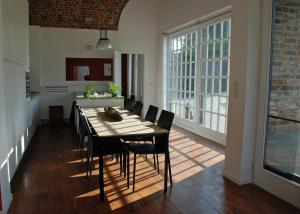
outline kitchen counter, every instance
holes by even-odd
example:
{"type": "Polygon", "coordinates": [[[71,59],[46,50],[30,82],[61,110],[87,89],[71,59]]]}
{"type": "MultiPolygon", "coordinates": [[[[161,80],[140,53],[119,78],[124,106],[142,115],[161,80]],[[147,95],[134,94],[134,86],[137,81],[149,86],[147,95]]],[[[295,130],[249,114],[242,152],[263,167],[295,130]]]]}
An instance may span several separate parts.
{"type": "Polygon", "coordinates": [[[124,97],[120,96],[114,97],[102,95],[99,95],[88,98],[86,98],[82,95],[77,95],[76,94],[75,99],[80,107],[124,107],[124,97]]]}

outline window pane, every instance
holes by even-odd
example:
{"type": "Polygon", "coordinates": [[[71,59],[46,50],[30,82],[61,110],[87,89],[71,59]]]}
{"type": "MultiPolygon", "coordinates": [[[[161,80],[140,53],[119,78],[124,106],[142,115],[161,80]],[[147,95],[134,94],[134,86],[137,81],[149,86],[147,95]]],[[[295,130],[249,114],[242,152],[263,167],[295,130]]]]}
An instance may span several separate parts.
{"type": "Polygon", "coordinates": [[[212,76],[213,74],[213,61],[208,61],[208,65],[207,76],[212,76]]]}
{"type": "Polygon", "coordinates": [[[200,109],[204,109],[205,103],[205,95],[200,95],[200,109]]]}
{"type": "Polygon", "coordinates": [[[186,42],[186,36],[182,36],[181,40],[182,38],[182,48],[186,48],[186,47],[187,43],[186,45],[187,40],[186,42]]]}
{"type": "Polygon", "coordinates": [[[214,92],[215,94],[219,94],[219,84],[220,80],[218,79],[214,79],[214,92]]]}
{"type": "Polygon", "coordinates": [[[200,121],[200,125],[203,125],[204,121],[204,112],[202,111],[200,111],[199,119],[200,121]]]}
{"type": "Polygon", "coordinates": [[[195,73],[196,69],[195,67],[195,63],[192,63],[191,70],[191,76],[194,77],[195,77],[195,73]]]}
{"type": "Polygon", "coordinates": [[[210,26],[209,27],[209,40],[214,40],[214,26],[212,25],[210,26]]]}
{"type": "Polygon", "coordinates": [[[223,38],[228,38],[229,30],[229,21],[227,20],[223,22],[223,38]]]}
{"type": "Polygon", "coordinates": [[[228,55],[229,49],[228,40],[224,40],[226,41],[223,41],[223,48],[222,55],[223,57],[227,57],[228,55]]]}
{"type": "Polygon", "coordinates": [[[218,129],[218,115],[216,114],[212,114],[211,123],[211,129],[215,131],[219,130],[218,129]]]}
{"type": "Polygon", "coordinates": [[[209,59],[213,58],[214,47],[213,43],[209,43],[208,46],[208,57],[209,59]]]}
{"type": "Polygon", "coordinates": [[[227,94],[227,79],[222,79],[221,84],[221,94],[224,96],[228,95],[227,94]]]}
{"type": "Polygon", "coordinates": [[[200,76],[206,76],[206,66],[207,62],[203,62],[202,65],[202,67],[201,71],[200,76]]]}
{"type": "Polygon", "coordinates": [[[187,76],[190,76],[190,64],[187,64],[186,66],[186,70],[187,76]]]}
{"type": "Polygon", "coordinates": [[[216,39],[220,39],[221,37],[221,23],[217,23],[216,26],[216,39]]]}
{"type": "Polygon", "coordinates": [[[208,48],[207,50],[207,45],[203,45],[202,48],[202,59],[207,59],[208,55],[208,51],[207,53],[208,48]]]}
{"type": "Polygon", "coordinates": [[[215,63],[215,70],[214,68],[215,71],[214,76],[219,76],[220,74],[220,60],[216,60],[215,63]]]}
{"type": "Polygon", "coordinates": [[[193,32],[192,35],[192,46],[194,46],[195,48],[196,44],[196,32],[193,32]]]}
{"type": "Polygon", "coordinates": [[[222,76],[228,76],[228,60],[222,60],[222,76]]]}
{"type": "Polygon", "coordinates": [[[196,59],[196,49],[194,48],[192,48],[192,57],[191,61],[193,61],[193,63],[196,59]]]}
{"type": "Polygon", "coordinates": [[[225,97],[221,96],[219,99],[219,113],[221,114],[225,114],[223,115],[227,114],[227,97],[225,97]]]}
{"type": "Polygon", "coordinates": [[[182,61],[183,63],[186,62],[186,50],[182,51],[182,61]]]}
{"type": "Polygon", "coordinates": [[[195,79],[193,78],[191,78],[191,91],[194,91],[195,89],[195,79]]]}
{"type": "Polygon", "coordinates": [[[200,91],[201,93],[205,93],[206,92],[205,88],[206,90],[206,79],[201,79],[200,84],[200,91]]]}
{"type": "Polygon", "coordinates": [[[205,106],[205,110],[207,111],[211,111],[211,95],[207,95],[205,99],[206,99],[205,106]]]}
{"type": "Polygon", "coordinates": [[[207,81],[207,92],[208,94],[212,93],[212,78],[208,78],[207,81]]]}
{"type": "Polygon", "coordinates": [[[207,40],[207,28],[203,28],[202,31],[202,42],[206,42],[207,40]]]}
{"type": "Polygon", "coordinates": [[[207,112],[205,112],[205,126],[206,128],[210,128],[210,123],[211,125],[210,121],[211,123],[211,113],[207,112]]]}
{"type": "Polygon", "coordinates": [[[218,42],[216,43],[215,44],[215,58],[219,58],[221,55],[221,44],[222,43],[218,42]]]}
{"type": "Polygon", "coordinates": [[[191,35],[189,33],[187,36],[187,47],[190,47],[191,45],[191,35]]]}
{"type": "Polygon", "coordinates": [[[190,90],[190,86],[189,88],[190,84],[190,79],[188,77],[186,80],[186,91],[189,91],[190,90]]]}
{"type": "Polygon", "coordinates": [[[223,116],[219,115],[219,125],[218,123],[219,127],[218,125],[218,131],[221,133],[225,133],[226,121],[226,120],[225,116],[223,116]]]}
{"type": "Polygon", "coordinates": [[[188,76],[188,73],[187,75],[185,71],[186,67],[186,64],[183,64],[181,70],[182,68],[182,76],[188,76]]]}
{"type": "Polygon", "coordinates": [[[219,104],[218,101],[219,97],[217,96],[212,96],[212,112],[217,113],[218,113],[218,108],[219,104]]]}

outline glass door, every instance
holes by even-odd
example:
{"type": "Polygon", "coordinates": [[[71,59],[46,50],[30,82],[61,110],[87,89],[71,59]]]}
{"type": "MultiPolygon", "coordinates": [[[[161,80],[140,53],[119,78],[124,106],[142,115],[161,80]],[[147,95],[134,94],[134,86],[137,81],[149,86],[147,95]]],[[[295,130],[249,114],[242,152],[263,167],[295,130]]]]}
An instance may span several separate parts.
{"type": "Polygon", "coordinates": [[[261,67],[259,81],[259,100],[257,122],[257,135],[254,170],[254,183],[264,189],[294,205],[299,207],[300,189],[299,177],[300,149],[300,128],[299,124],[300,114],[300,73],[299,64],[300,54],[298,45],[299,39],[300,28],[298,27],[300,22],[300,16],[296,15],[300,10],[300,5],[298,1],[292,0],[263,0],[262,24],[261,51],[260,57],[261,61],[261,67]]]}

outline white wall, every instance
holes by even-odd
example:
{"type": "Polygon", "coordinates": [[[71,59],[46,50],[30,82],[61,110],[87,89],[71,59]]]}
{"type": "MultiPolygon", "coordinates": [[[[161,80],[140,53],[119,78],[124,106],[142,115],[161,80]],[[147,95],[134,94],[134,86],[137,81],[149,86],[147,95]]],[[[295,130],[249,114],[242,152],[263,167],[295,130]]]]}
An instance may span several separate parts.
{"type": "MultiPolygon", "coordinates": [[[[145,53],[145,97],[150,98],[145,101],[145,107],[149,104],[156,104],[156,98],[152,95],[157,93],[156,88],[156,75],[157,63],[156,59],[158,10],[158,0],[149,1],[145,0],[131,0],[124,9],[121,16],[118,31],[114,32],[109,31],[108,34],[113,46],[113,50],[108,51],[96,51],[95,46],[100,33],[96,30],[65,29],[51,28],[43,28],[32,26],[30,28],[31,65],[32,71],[33,89],[42,91],[42,106],[41,111],[42,119],[48,119],[48,106],[54,104],[59,105],[63,105],[65,109],[65,118],[69,118],[69,113],[72,97],[72,93],[45,94],[39,86],[43,87],[52,85],[57,86],[83,85],[87,82],[67,82],[65,79],[65,57],[109,57],[113,58],[113,51],[118,50],[124,52],[145,53]],[[91,45],[95,48],[90,51],[86,49],[86,45],[91,45]]],[[[93,85],[101,85],[107,83],[99,82],[92,82],[93,85]]]]}
{"type": "Polygon", "coordinates": [[[1,0],[1,19],[0,36],[1,40],[0,55],[0,116],[1,120],[0,125],[0,132],[1,138],[0,145],[1,149],[0,156],[0,173],[1,187],[4,210],[5,213],[9,206],[12,197],[9,183],[15,172],[34,132],[38,124],[39,118],[38,112],[39,98],[36,97],[31,100],[26,100],[25,85],[25,72],[29,66],[29,42],[28,19],[28,2],[19,0],[1,0]]]}

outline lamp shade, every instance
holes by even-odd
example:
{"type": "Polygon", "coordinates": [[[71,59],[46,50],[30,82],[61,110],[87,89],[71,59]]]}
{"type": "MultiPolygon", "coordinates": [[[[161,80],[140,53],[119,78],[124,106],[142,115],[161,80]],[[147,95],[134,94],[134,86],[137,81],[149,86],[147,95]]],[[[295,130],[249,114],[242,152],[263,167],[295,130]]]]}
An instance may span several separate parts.
{"type": "Polygon", "coordinates": [[[105,29],[100,29],[100,37],[97,43],[96,48],[99,50],[111,49],[112,47],[112,45],[110,41],[107,37],[107,30],[105,29]]]}

